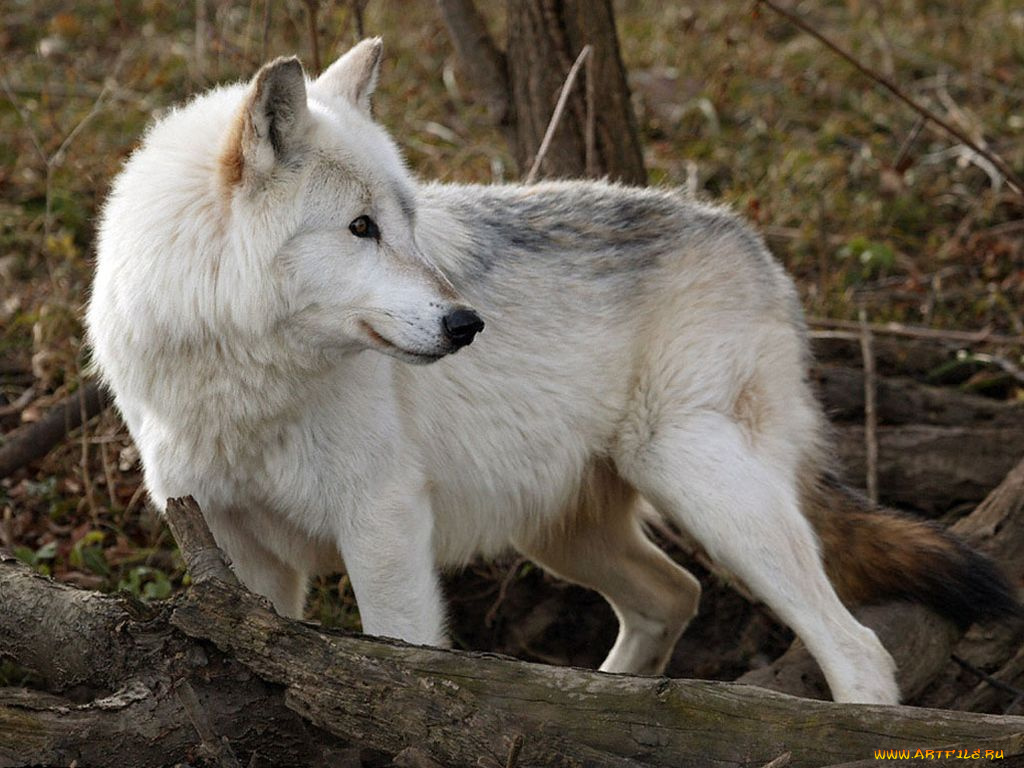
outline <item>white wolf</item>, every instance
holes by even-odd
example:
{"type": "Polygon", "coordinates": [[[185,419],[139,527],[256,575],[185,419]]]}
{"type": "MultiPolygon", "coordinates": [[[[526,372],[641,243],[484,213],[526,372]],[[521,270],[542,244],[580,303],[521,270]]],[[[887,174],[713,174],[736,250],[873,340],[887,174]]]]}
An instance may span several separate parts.
{"type": "Polygon", "coordinates": [[[839,496],[823,483],[823,418],[807,382],[807,346],[795,288],[755,235],[729,213],[670,193],[582,181],[489,187],[421,184],[407,174],[397,149],[369,112],[380,61],[381,41],[368,39],[311,81],[294,58],[266,65],[251,82],[215,89],[157,122],[117,178],[103,212],[88,328],[96,362],[140,450],[149,494],[161,509],[169,497],[194,494],[243,583],[269,598],[282,615],[301,615],[309,575],[345,566],[368,633],[441,646],[447,640],[436,571],[513,546],[560,576],[600,591],[615,608],[621,631],[601,670],[658,674],[698,604],[699,583],[647,540],[636,513],[643,502],[685,528],[797,632],[820,663],[838,701],[897,702],[893,662],[873,633],[851,616],[832,585],[858,597],[910,595],[967,620],[1010,604],[1006,586],[988,563],[929,525],[854,509],[838,514],[824,507],[839,496]]]}

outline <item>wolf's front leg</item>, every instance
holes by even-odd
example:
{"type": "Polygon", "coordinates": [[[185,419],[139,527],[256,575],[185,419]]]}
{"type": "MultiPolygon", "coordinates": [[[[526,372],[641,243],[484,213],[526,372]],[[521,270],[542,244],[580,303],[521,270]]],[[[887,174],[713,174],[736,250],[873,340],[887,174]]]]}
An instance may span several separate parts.
{"type": "Polygon", "coordinates": [[[356,597],[364,630],[367,634],[396,638],[410,643],[439,646],[447,645],[443,607],[433,551],[433,517],[426,491],[403,488],[384,493],[372,505],[357,512],[345,522],[339,545],[356,597]]]}

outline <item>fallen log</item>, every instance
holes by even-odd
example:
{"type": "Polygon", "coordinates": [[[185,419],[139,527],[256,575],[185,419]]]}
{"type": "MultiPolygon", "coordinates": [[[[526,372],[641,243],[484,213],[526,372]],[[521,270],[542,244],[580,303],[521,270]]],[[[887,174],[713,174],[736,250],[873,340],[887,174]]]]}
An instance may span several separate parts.
{"type": "MultiPolygon", "coordinates": [[[[872,346],[876,364],[876,370],[879,376],[906,376],[935,385],[956,385],[965,381],[977,372],[992,368],[981,362],[961,357],[960,351],[970,349],[975,344],[966,342],[956,344],[939,340],[909,339],[877,336],[873,337],[872,346]]],[[[813,358],[817,361],[845,365],[856,368],[862,366],[862,353],[857,331],[834,336],[812,336],[811,345],[813,358]]]]}
{"type": "MultiPolygon", "coordinates": [[[[958,507],[975,504],[1000,483],[1024,452],[1024,429],[1014,425],[956,426],[903,425],[878,427],[876,434],[878,447],[878,484],[881,502],[892,506],[916,511],[926,516],[936,517],[958,507]]],[[[854,487],[863,487],[866,470],[864,427],[844,425],[836,427],[834,442],[843,478],[854,487]]]]}
{"type": "MultiPolygon", "coordinates": [[[[879,376],[876,381],[876,412],[879,423],[883,425],[928,425],[954,427],[989,426],[1024,430],[1024,405],[1002,401],[962,392],[953,388],[928,385],[907,376],[879,376]]],[[[865,407],[864,374],[860,368],[819,361],[812,368],[811,377],[830,421],[842,423],[863,423],[865,407]]]]}
{"type": "Polygon", "coordinates": [[[331,636],[277,617],[264,607],[254,610],[220,582],[210,582],[196,589],[202,596],[175,610],[172,623],[190,634],[203,634],[265,678],[286,686],[289,704],[318,726],[392,754],[414,743],[443,765],[472,766],[485,756],[501,764],[508,750],[506,738],[524,737],[521,759],[524,765],[673,766],[763,765],[787,750],[792,753],[792,766],[818,766],[871,756],[876,748],[959,743],[967,746],[980,739],[1008,736],[1024,728],[1024,719],[976,715],[966,721],[960,713],[921,709],[841,705],[802,700],[736,684],[619,676],[518,662],[507,659],[408,646],[363,638],[331,636]]]}
{"type": "Polygon", "coordinates": [[[1024,582],[1024,459],[1021,459],[1006,475],[1002,481],[971,514],[952,525],[952,531],[972,543],[985,553],[997,560],[1018,583],[1024,582]]]}
{"type": "MultiPolygon", "coordinates": [[[[1020,455],[1024,455],[1024,404],[1008,403],[922,383],[906,376],[876,378],[876,401],[879,490],[882,502],[936,517],[962,505],[977,503],[1006,476],[1020,455]]],[[[864,390],[863,371],[844,365],[817,363],[812,369],[812,377],[826,411],[835,426],[835,444],[845,480],[858,487],[864,486],[866,470],[865,429],[861,426],[864,416],[864,390]]]]}
{"type": "MultiPolygon", "coordinates": [[[[819,766],[872,758],[875,748],[970,746],[1024,732],[1024,718],[808,701],[737,684],[625,676],[532,664],[494,656],[409,646],[397,642],[328,631],[277,616],[267,603],[226,578],[216,566],[201,568],[189,594],[139,615],[124,598],[96,596],[50,582],[11,560],[0,563],[0,652],[18,661],[47,666],[46,654],[28,652],[29,643],[7,644],[9,635],[38,636],[38,624],[7,625],[11,607],[23,600],[37,604],[40,593],[59,603],[65,622],[81,622],[100,611],[110,623],[108,644],[118,651],[110,671],[63,678],[65,685],[78,680],[77,696],[0,689],[0,766],[54,764],[150,766],[228,754],[216,764],[247,763],[255,752],[272,765],[325,764],[312,745],[335,744],[335,765],[360,765],[344,742],[451,767],[505,764],[511,745],[519,751],[519,764],[534,766],[761,766],[790,751],[790,766],[819,766]],[[105,690],[120,674],[126,677],[115,690],[105,690]]],[[[171,503],[167,514],[194,519],[201,514],[194,503],[171,503]]],[[[187,563],[210,562],[210,548],[199,540],[200,558],[185,543],[187,563]]],[[[60,676],[44,669],[44,678],[55,681],[60,676]]]]}
{"type": "MultiPolygon", "coordinates": [[[[966,669],[962,663],[949,662],[930,688],[920,699],[927,705],[948,706],[957,705],[973,711],[1001,711],[1015,702],[1018,708],[1024,703],[1018,697],[1024,689],[1024,653],[1021,648],[1024,632],[1019,623],[985,628],[975,627],[957,643],[953,651],[959,659],[1003,686],[978,678],[977,674],[966,669]]],[[[992,557],[1003,566],[1013,583],[1024,586],[1024,460],[1021,460],[975,511],[952,526],[952,531],[992,557]]]]}
{"type": "Polygon", "coordinates": [[[193,673],[171,676],[155,671],[142,679],[133,679],[109,695],[85,702],[24,689],[0,688],[0,766],[56,766],[146,768],[192,763],[198,758],[210,759],[209,765],[222,765],[215,757],[225,749],[223,739],[242,755],[260,755],[259,765],[304,766],[311,768],[336,768],[361,765],[350,758],[354,749],[339,739],[309,726],[285,705],[280,689],[255,677],[246,667],[219,657],[207,661],[200,645],[193,644],[192,651],[202,660],[193,673]],[[184,691],[190,691],[200,705],[190,711],[184,691]],[[201,731],[218,734],[216,739],[202,739],[201,731]]]}
{"type": "Polygon", "coordinates": [[[125,596],[110,597],[60,584],[32,572],[13,557],[0,557],[0,655],[36,673],[48,691],[0,688],[0,766],[68,765],[76,761],[79,766],[160,766],[189,761],[203,746],[194,721],[198,718],[241,750],[256,752],[276,765],[338,766],[351,749],[344,741],[323,733],[317,733],[285,706],[280,688],[261,681],[250,670],[176,631],[168,621],[170,604],[154,609],[125,596]],[[199,715],[185,706],[182,693],[188,685],[202,704],[199,715]]]}
{"type": "Polygon", "coordinates": [[[6,436],[0,448],[0,478],[6,477],[19,468],[46,455],[50,450],[62,441],[67,434],[76,429],[84,422],[103,411],[111,402],[109,394],[95,382],[89,382],[48,410],[40,420],[23,427],[6,436]]]}

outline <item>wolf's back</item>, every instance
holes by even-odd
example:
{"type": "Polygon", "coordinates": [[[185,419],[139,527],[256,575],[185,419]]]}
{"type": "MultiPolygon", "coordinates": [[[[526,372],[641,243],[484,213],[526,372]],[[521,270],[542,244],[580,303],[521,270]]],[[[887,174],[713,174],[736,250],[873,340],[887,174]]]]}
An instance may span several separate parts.
{"type": "Polygon", "coordinates": [[[804,492],[804,508],[821,541],[824,563],[829,577],[840,596],[848,604],[861,604],[892,600],[905,600],[922,603],[964,628],[973,623],[1006,618],[1024,613],[1007,578],[996,564],[935,523],[874,506],[865,498],[827,474],[804,492]]]}

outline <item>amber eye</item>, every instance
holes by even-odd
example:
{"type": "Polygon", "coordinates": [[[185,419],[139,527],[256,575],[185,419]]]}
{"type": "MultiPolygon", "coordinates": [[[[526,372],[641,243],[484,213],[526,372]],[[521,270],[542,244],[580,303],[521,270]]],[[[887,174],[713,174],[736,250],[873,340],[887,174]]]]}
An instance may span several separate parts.
{"type": "Polygon", "coordinates": [[[349,226],[350,232],[357,237],[364,238],[371,237],[379,240],[380,236],[380,231],[373,219],[366,215],[362,215],[353,220],[349,226]]]}

